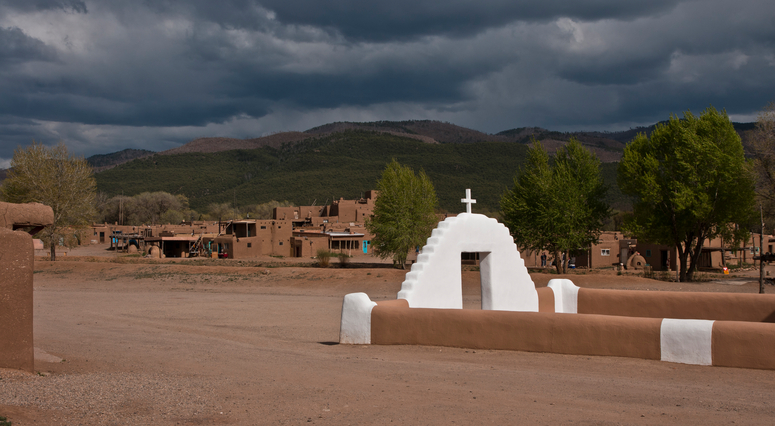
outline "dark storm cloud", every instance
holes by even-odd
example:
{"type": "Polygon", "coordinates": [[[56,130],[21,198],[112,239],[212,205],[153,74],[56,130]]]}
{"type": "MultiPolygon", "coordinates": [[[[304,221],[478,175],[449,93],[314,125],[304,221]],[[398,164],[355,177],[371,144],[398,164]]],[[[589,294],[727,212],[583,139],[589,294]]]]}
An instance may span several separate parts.
{"type": "Polygon", "coordinates": [[[283,22],[332,28],[355,40],[383,40],[403,39],[432,34],[465,35],[517,21],[545,21],[561,17],[567,17],[585,20],[616,19],[631,19],[642,16],[665,12],[675,6],[679,2],[674,0],[638,1],[597,0],[588,1],[547,0],[543,1],[516,0],[497,0],[440,2],[436,0],[400,0],[376,2],[365,2],[358,0],[339,0],[296,2],[281,0],[266,0],[261,3],[276,12],[279,20],[283,22]]]}
{"type": "Polygon", "coordinates": [[[147,1],[144,6],[160,14],[184,14],[229,28],[263,29],[270,25],[267,18],[270,13],[282,24],[303,25],[335,31],[354,41],[384,41],[410,38],[427,35],[465,35],[517,21],[546,21],[561,17],[568,17],[583,20],[620,19],[626,20],[667,12],[677,4],[680,0],[655,0],[646,2],[629,0],[597,0],[582,2],[570,2],[562,0],[531,1],[527,0],[491,0],[440,2],[436,0],[400,0],[377,2],[365,2],[357,0],[314,0],[298,1],[276,0],[224,0],[217,2],[205,0],[182,1],[147,1]]]}
{"type": "Polygon", "coordinates": [[[55,51],[47,46],[41,41],[28,36],[19,28],[10,27],[8,28],[0,28],[0,67],[2,67],[23,62],[41,60],[52,60],[55,56],[55,51]]]}
{"type": "Polygon", "coordinates": [[[335,120],[439,119],[489,132],[534,125],[561,130],[590,129],[609,130],[657,121],[689,109],[698,112],[711,104],[740,116],[752,115],[775,96],[775,4],[765,0],[653,1],[623,1],[495,0],[442,2],[423,0],[385,2],[244,0],[133,1],[0,1],[0,165],[11,156],[15,145],[35,138],[51,144],[63,140],[87,155],[130,147],[165,149],[199,136],[255,137],[273,131],[301,130],[335,120]]]}
{"type": "Polygon", "coordinates": [[[60,10],[64,12],[79,13],[88,13],[88,9],[85,3],[79,0],[0,0],[0,8],[7,7],[22,11],[53,10],[60,10]]]}

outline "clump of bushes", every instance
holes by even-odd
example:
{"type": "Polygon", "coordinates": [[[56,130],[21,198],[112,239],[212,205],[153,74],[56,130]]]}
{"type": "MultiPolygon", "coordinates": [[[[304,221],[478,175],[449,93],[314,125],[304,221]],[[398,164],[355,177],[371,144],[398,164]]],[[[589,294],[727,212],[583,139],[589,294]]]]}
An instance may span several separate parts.
{"type": "Polygon", "coordinates": [[[318,261],[319,266],[325,268],[329,267],[330,263],[330,259],[331,253],[324,249],[319,249],[316,254],[318,261]]]}

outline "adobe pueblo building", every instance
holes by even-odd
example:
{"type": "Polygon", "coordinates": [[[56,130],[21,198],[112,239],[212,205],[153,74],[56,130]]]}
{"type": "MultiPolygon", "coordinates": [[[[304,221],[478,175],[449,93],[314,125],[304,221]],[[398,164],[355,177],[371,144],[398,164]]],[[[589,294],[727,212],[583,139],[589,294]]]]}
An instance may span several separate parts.
{"type": "Polygon", "coordinates": [[[579,288],[567,279],[552,279],[547,288],[536,289],[506,227],[494,220],[470,211],[470,203],[475,202],[469,195],[462,201],[468,203],[468,211],[438,224],[403,283],[396,300],[372,302],[366,293],[346,294],[343,303],[340,330],[340,344],[361,344],[429,345],[489,349],[501,349],[583,355],[623,356],[691,364],[770,369],[775,369],[775,295],[628,291],[579,288]],[[479,252],[481,278],[482,310],[463,310],[460,259],[462,252],[479,252]]]}
{"type": "Polygon", "coordinates": [[[152,257],[184,258],[189,257],[206,257],[236,259],[249,259],[264,256],[303,257],[314,257],[319,249],[343,252],[352,255],[359,253],[371,253],[369,243],[372,237],[365,229],[365,219],[372,214],[378,191],[366,191],[365,197],[353,200],[335,199],[331,205],[320,206],[279,207],[274,209],[272,219],[263,220],[245,219],[209,222],[201,221],[184,223],[176,225],[133,226],[94,224],[92,243],[110,243],[113,249],[126,252],[142,252],[152,257]]]}

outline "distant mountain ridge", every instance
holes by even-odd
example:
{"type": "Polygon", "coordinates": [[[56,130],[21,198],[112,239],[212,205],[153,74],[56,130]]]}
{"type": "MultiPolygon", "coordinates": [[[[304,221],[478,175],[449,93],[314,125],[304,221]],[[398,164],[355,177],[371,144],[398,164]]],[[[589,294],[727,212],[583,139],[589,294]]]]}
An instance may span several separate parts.
{"type": "MultiPolygon", "coordinates": [[[[546,149],[551,153],[564,145],[573,136],[589,149],[595,153],[603,163],[618,162],[627,143],[639,133],[650,135],[656,125],[614,132],[587,131],[571,132],[558,132],[536,127],[523,127],[506,130],[493,134],[486,133],[445,122],[430,120],[408,120],[403,121],[345,122],[335,122],[312,128],[302,132],[295,131],[281,132],[257,138],[240,139],[223,137],[208,137],[198,138],[178,147],[159,152],[140,149],[125,149],[114,153],[94,155],[86,159],[96,172],[101,172],[133,160],[154,155],[172,155],[188,153],[212,153],[243,149],[255,149],[266,147],[278,149],[284,144],[294,144],[351,130],[362,131],[369,131],[417,140],[429,144],[464,144],[482,142],[506,142],[528,144],[533,140],[541,141],[546,149]]],[[[755,123],[732,123],[746,144],[746,133],[755,127],[755,123]]],[[[0,182],[6,177],[7,170],[0,169],[0,182]]]]}
{"type": "Polygon", "coordinates": [[[85,159],[94,169],[95,172],[103,171],[132,160],[149,156],[154,154],[156,152],[142,149],[123,149],[125,150],[107,154],[100,154],[91,156],[85,159]]]}
{"type": "MultiPolygon", "coordinates": [[[[431,120],[408,120],[402,121],[349,122],[335,122],[312,128],[302,132],[281,132],[259,138],[241,139],[212,137],[196,139],[182,146],[158,153],[164,155],[199,152],[210,153],[239,149],[255,149],[267,146],[278,148],[285,143],[295,144],[309,139],[323,137],[349,130],[370,131],[418,140],[425,143],[458,144],[485,142],[508,142],[528,144],[535,140],[541,141],[551,154],[565,144],[570,138],[574,137],[596,154],[602,162],[618,162],[627,143],[639,133],[650,135],[656,125],[614,132],[587,131],[571,132],[558,132],[536,127],[524,127],[506,130],[495,134],[489,134],[450,123],[431,120]]],[[[752,129],[755,123],[732,123],[744,139],[744,131],[752,129]]]]}
{"type": "Polygon", "coordinates": [[[553,152],[567,142],[571,137],[575,137],[597,155],[604,162],[615,162],[620,159],[625,145],[639,131],[649,131],[654,127],[617,132],[558,132],[536,127],[526,127],[507,130],[496,134],[489,134],[450,123],[430,120],[410,120],[406,121],[346,122],[335,122],[312,128],[303,132],[282,132],[259,138],[241,139],[218,137],[199,138],[179,147],[157,153],[161,155],[168,155],[184,153],[211,153],[239,149],[255,149],[267,146],[278,148],[285,143],[293,144],[315,138],[324,137],[349,130],[369,131],[413,139],[432,144],[461,144],[483,142],[500,142],[529,143],[534,139],[541,141],[549,152],[553,152]]]}

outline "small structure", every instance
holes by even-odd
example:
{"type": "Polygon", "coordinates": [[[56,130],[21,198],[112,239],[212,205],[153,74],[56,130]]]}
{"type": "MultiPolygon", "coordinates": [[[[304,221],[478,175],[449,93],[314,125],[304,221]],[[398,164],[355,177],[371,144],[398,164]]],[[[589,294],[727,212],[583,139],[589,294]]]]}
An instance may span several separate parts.
{"type": "Polygon", "coordinates": [[[566,279],[551,280],[547,288],[536,289],[516,249],[504,236],[505,227],[491,219],[470,212],[471,197],[467,190],[468,212],[440,223],[405,279],[396,301],[374,302],[364,293],[347,294],[343,302],[339,343],[354,344],[411,344],[560,353],[564,354],[622,356],[692,364],[775,369],[775,295],[662,292],[581,289],[566,279]],[[474,251],[483,255],[481,271],[482,310],[462,310],[459,265],[461,252],[474,251]]]}
{"type": "Polygon", "coordinates": [[[27,232],[35,233],[52,224],[54,219],[53,210],[49,207],[38,203],[22,204],[15,204],[0,202],[0,368],[10,368],[34,372],[33,320],[33,271],[34,250],[32,236],[27,232]]]}

